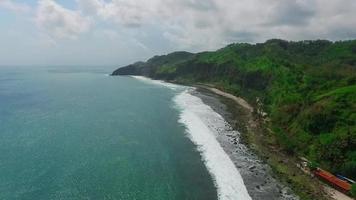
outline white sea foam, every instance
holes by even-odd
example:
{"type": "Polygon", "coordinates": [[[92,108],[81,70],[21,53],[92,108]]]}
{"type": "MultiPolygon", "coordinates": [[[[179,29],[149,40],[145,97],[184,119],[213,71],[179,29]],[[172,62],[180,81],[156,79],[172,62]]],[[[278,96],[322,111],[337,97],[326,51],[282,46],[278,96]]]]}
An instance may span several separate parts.
{"type": "Polygon", "coordinates": [[[251,199],[245,186],[242,177],[232,161],[223,149],[215,137],[216,131],[226,129],[227,124],[223,118],[211,108],[203,103],[201,99],[190,94],[188,90],[185,91],[176,96],[174,100],[181,110],[180,122],[186,126],[189,138],[197,145],[207,168],[213,178],[218,194],[218,198],[221,200],[249,200],[251,199]]]}
{"type": "Polygon", "coordinates": [[[130,76],[139,80],[147,83],[156,85],[161,86],[167,87],[173,90],[177,90],[185,88],[185,86],[181,86],[176,84],[166,82],[159,80],[155,80],[142,76],[130,76]]]}
{"type": "Polygon", "coordinates": [[[214,181],[215,186],[217,190],[219,200],[251,200],[242,178],[239,172],[230,158],[223,149],[217,140],[216,137],[219,131],[223,131],[229,128],[227,123],[222,116],[215,112],[212,108],[207,105],[199,98],[190,94],[190,91],[195,90],[190,87],[182,86],[157,80],[153,80],[142,76],[131,76],[137,79],[145,82],[149,84],[153,84],[170,88],[180,93],[173,99],[181,112],[179,122],[186,126],[188,135],[192,142],[196,144],[199,151],[206,166],[214,181]]]}

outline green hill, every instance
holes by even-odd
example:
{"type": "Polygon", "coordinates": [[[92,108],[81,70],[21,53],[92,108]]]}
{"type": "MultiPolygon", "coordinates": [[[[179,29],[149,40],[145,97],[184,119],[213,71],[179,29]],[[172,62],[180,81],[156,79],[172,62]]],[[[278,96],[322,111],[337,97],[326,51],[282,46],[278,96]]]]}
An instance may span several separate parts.
{"type": "Polygon", "coordinates": [[[205,52],[194,54],[186,52],[177,52],[162,56],[156,56],[145,62],[136,63],[119,69],[113,72],[113,75],[142,75],[157,79],[187,83],[204,83],[211,84],[230,93],[244,97],[253,105],[257,106],[256,99],[261,99],[263,103],[263,110],[268,113],[270,121],[268,125],[275,133],[279,143],[288,153],[302,155],[321,164],[321,166],[338,173],[356,179],[356,40],[350,41],[332,42],[323,40],[292,42],[274,39],[258,44],[232,44],[213,52],[205,52]]]}

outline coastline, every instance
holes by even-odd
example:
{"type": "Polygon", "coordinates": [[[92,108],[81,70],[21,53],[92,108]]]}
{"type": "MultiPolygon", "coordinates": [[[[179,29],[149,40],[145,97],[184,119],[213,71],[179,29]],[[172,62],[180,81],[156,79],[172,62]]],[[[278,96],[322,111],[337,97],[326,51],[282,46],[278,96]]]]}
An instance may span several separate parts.
{"type": "Polygon", "coordinates": [[[201,158],[210,174],[216,188],[219,200],[236,200],[240,199],[247,200],[252,200],[251,195],[248,191],[240,172],[231,158],[226,152],[220,142],[218,141],[217,136],[223,133],[232,132],[230,127],[221,115],[215,112],[211,107],[207,105],[198,97],[193,94],[195,90],[194,88],[188,88],[177,94],[173,100],[177,107],[180,113],[178,122],[182,124],[185,128],[186,136],[195,144],[196,150],[200,153],[201,158]]]}
{"type": "Polygon", "coordinates": [[[228,133],[232,134],[236,133],[220,114],[216,112],[208,105],[203,102],[201,98],[195,95],[196,88],[179,84],[168,83],[160,80],[153,80],[145,77],[137,76],[130,76],[136,79],[151,84],[168,88],[175,91],[175,95],[173,98],[174,107],[179,111],[179,118],[178,122],[185,128],[185,134],[196,147],[196,149],[200,154],[202,160],[214,183],[217,193],[218,200],[238,200],[236,199],[250,200],[253,195],[248,191],[243,179],[238,168],[217,138],[221,133],[228,133]]]}
{"type": "MultiPolygon", "coordinates": [[[[326,193],[319,181],[313,179],[302,172],[297,166],[297,158],[285,154],[276,142],[272,132],[255,116],[254,109],[243,99],[217,89],[209,85],[194,85],[175,82],[169,82],[142,77],[132,76],[143,81],[148,81],[174,90],[180,85],[185,86],[191,89],[188,93],[200,99],[203,105],[210,107],[213,113],[220,115],[227,124],[219,130],[210,129],[214,132],[217,141],[234,164],[238,170],[242,178],[246,188],[252,199],[265,200],[273,200],[277,199],[281,200],[308,199],[331,199],[326,193]]],[[[207,127],[214,126],[214,122],[205,124],[207,127]]],[[[200,117],[205,118],[202,114],[200,117]]]]}
{"type": "Polygon", "coordinates": [[[259,193],[252,199],[268,199],[263,193],[272,194],[277,194],[271,188],[276,187],[278,195],[269,199],[298,199],[297,195],[301,199],[331,199],[325,191],[323,186],[319,181],[312,178],[303,173],[296,165],[298,162],[296,157],[286,155],[276,142],[272,132],[253,114],[253,108],[243,99],[209,86],[203,85],[193,85],[197,88],[194,95],[202,99],[204,103],[210,106],[213,110],[221,115],[231,125],[233,129],[238,131],[242,134],[240,136],[222,135],[218,137],[220,143],[239,169],[249,192],[251,191],[259,193]],[[247,148],[247,152],[257,161],[257,163],[250,160],[239,159],[236,152],[240,152],[241,144],[247,148]],[[268,181],[259,185],[261,176],[268,181]]]}
{"type": "Polygon", "coordinates": [[[191,93],[200,98],[205,104],[209,106],[217,113],[223,117],[226,122],[230,125],[232,130],[225,131],[221,131],[216,137],[218,141],[233,162],[243,178],[245,185],[252,199],[257,200],[290,200],[299,199],[290,188],[279,182],[273,175],[272,169],[253,152],[245,143],[243,138],[243,134],[246,130],[241,130],[246,128],[246,120],[254,109],[250,106],[242,99],[233,98],[230,102],[225,102],[220,95],[226,94],[218,90],[211,90],[206,87],[197,87],[195,91],[191,93]],[[244,103],[242,105],[238,104],[235,109],[239,113],[239,117],[237,118],[229,111],[230,107],[229,103],[236,105],[236,101],[244,103]]]}

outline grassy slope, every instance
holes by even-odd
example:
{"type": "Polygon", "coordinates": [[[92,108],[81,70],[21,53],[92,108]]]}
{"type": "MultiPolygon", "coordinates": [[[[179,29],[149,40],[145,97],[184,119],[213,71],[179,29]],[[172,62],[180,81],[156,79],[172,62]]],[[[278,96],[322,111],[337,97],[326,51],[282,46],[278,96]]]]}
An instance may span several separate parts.
{"type": "Polygon", "coordinates": [[[260,98],[263,103],[262,109],[267,112],[270,119],[269,127],[273,130],[278,142],[288,153],[302,155],[317,162],[323,167],[355,179],[356,173],[356,41],[332,42],[320,40],[314,41],[289,42],[281,40],[270,40],[264,43],[254,45],[248,44],[232,44],[214,52],[205,52],[194,54],[183,52],[177,52],[164,56],[157,56],[144,63],[138,63],[116,70],[112,75],[129,75],[133,74],[148,76],[152,78],[191,83],[203,83],[212,84],[221,89],[244,97],[253,105],[257,106],[256,99],[260,98]]]}

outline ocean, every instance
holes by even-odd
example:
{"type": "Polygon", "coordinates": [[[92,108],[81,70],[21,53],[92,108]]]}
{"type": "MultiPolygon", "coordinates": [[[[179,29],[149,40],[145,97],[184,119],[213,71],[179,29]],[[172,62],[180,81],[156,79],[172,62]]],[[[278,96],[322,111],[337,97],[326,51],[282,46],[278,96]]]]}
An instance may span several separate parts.
{"type": "Polygon", "coordinates": [[[25,67],[21,68],[1,67],[0,72],[0,199],[27,199],[31,200],[50,199],[87,199],[152,200],[204,200],[217,199],[226,200],[251,199],[238,170],[215,138],[218,131],[226,126],[225,120],[196,96],[192,95],[193,88],[155,81],[140,77],[114,77],[106,75],[111,71],[99,69],[48,67],[25,67]]]}

